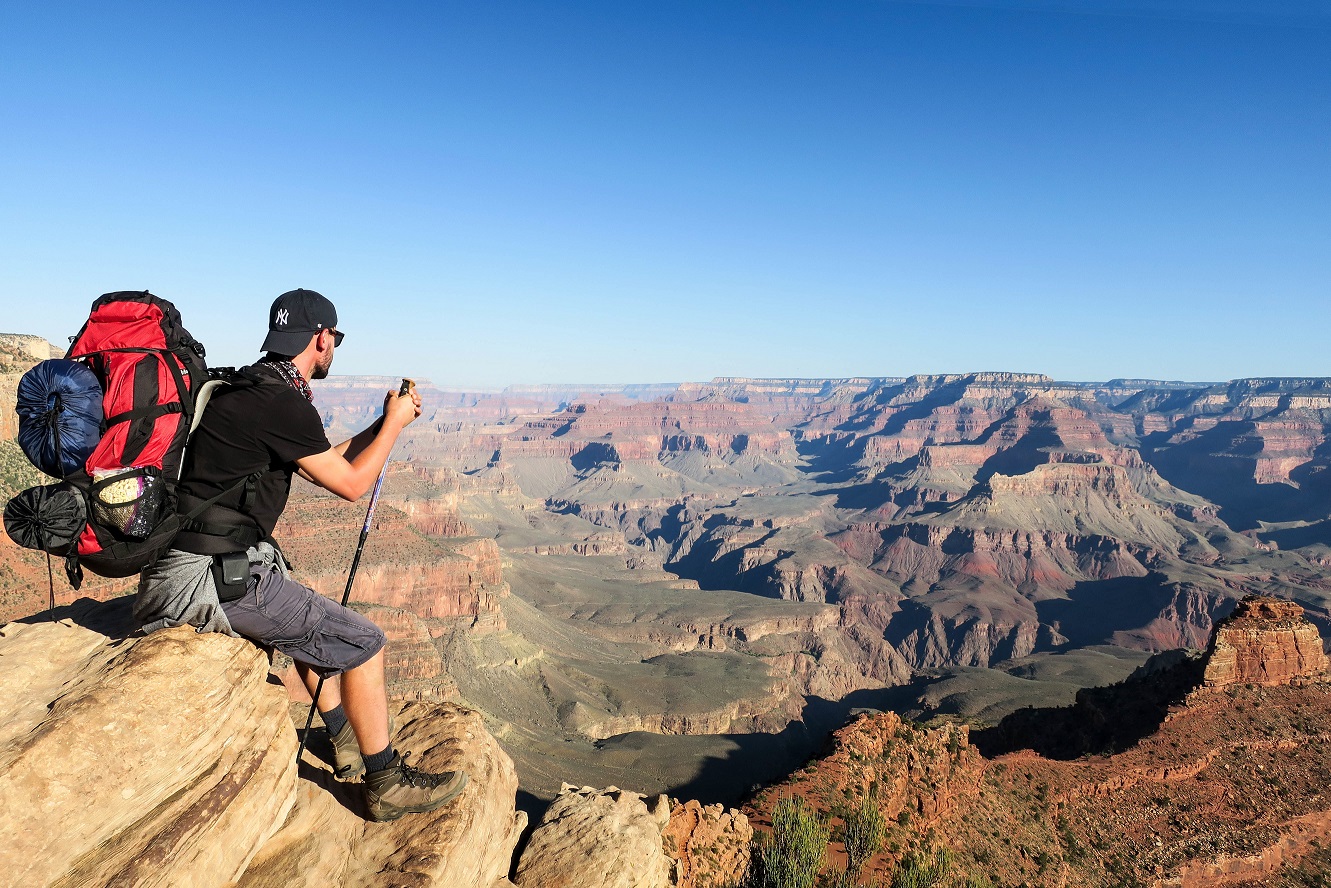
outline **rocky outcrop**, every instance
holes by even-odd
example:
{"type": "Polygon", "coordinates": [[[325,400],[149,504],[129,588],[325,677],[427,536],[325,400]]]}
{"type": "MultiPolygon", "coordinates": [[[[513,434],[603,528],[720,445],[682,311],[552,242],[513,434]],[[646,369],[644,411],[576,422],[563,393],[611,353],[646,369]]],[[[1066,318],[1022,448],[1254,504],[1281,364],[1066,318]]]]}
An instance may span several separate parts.
{"type": "Polygon", "coordinates": [[[0,869],[8,883],[36,886],[177,886],[267,888],[298,886],[488,886],[504,884],[526,816],[513,810],[517,781],[512,762],[487,733],[478,713],[455,706],[412,703],[398,713],[395,744],[418,753],[412,760],[430,770],[465,769],[473,779],[461,797],[440,810],[386,824],[368,823],[362,816],[358,784],[337,784],[321,760],[308,751],[298,774],[294,755],[297,744],[284,689],[267,680],[268,660],[248,641],[179,627],[142,638],[129,637],[128,601],[99,605],[85,600],[63,609],[61,622],[12,623],[0,628],[0,869]]]}
{"type": "Polygon", "coordinates": [[[310,780],[301,780],[292,814],[255,857],[234,888],[324,888],[329,885],[375,888],[398,886],[449,888],[456,886],[504,886],[516,843],[526,824],[526,814],[513,810],[517,781],[512,762],[486,730],[479,713],[456,706],[411,703],[398,713],[394,744],[402,750],[415,750],[411,762],[431,771],[465,769],[471,779],[462,796],[437,811],[384,824],[368,823],[361,814],[358,784],[337,784],[319,762],[306,758],[310,780]]]}
{"type": "Polygon", "coordinates": [[[536,827],[518,863],[515,880],[519,888],[643,888],[664,888],[671,884],[672,862],[663,849],[662,834],[670,818],[670,803],[664,795],[648,801],[641,795],[611,787],[601,791],[587,786],[580,789],[566,784],[536,827]]]}
{"type": "Polygon", "coordinates": [[[736,809],[727,809],[720,804],[705,806],[696,801],[681,802],[675,801],[671,809],[669,821],[663,833],[663,844],[666,854],[674,863],[672,884],[681,888],[730,888],[740,884],[748,869],[753,831],[746,816],[736,809]]]}
{"type": "Polygon", "coordinates": [[[1288,865],[1297,865],[1305,857],[1325,847],[1331,836],[1331,816],[1325,811],[1295,819],[1283,825],[1278,838],[1270,844],[1251,854],[1224,854],[1184,865],[1177,875],[1163,882],[1160,888],[1217,888],[1221,886],[1263,884],[1264,880],[1288,865]]]}
{"type": "Polygon", "coordinates": [[[1268,597],[1251,596],[1240,603],[1232,615],[1218,626],[1209,654],[1204,679],[1206,687],[1221,688],[1236,684],[1279,685],[1302,679],[1323,678],[1328,670],[1328,661],[1318,629],[1304,618],[1302,607],[1296,603],[1268,597]]]}
{"type": "MultiPolygon", "coordinates": [[[[870,715],[837,732],[827,753],[778,786],[762,791],[751,802],[750,819],[762,831],[777,800],[799,795],[836,824],[837,812],[869,799],[886,818],[886,853],[869,861],[868,881],[889,879],[899,850],[938,843],[950,849],[954,883],[1042,886],[1095,885],[1152,885],[1158,888],[1200,888],[1204,886],[1315,884],[1306,877],[1325,875],[1331,823],[1322,776],[1331,766],[1331,685],[1322,679],[1322,659],[1292,657],[1291,632],[1298,631],[1300,648],[1317,637],[1296,603],[1253,597],[1217,629],[1213,657],[1229,627],[1237,630],[1244,655],[1221,657],[1226,675],[1255,679],[1202,689],[1204,662],[1182,652],[1161,656],[1124,683],[1081,691],[1074,707],[1018,711],[997,728],[970,734],[962,726],[902,724],[894,715],[870,715]]],[[[842,850],[833,841],[829,856],[833,875],[842,850]]]]}
{"type": "Polygon", "coordinates": [[[296,800],[295,736],[282,689],[265,683],[268,662],[249,642],[185,628],[163,631],[137,641],[121,640],[67,619],[57,623],[9,624],[0,630],[0,871],[12,885],[178,885],[175,874],[190,873],[193,886],[225,886],[242,875],[254,855],[281,825],[296,800]]]}

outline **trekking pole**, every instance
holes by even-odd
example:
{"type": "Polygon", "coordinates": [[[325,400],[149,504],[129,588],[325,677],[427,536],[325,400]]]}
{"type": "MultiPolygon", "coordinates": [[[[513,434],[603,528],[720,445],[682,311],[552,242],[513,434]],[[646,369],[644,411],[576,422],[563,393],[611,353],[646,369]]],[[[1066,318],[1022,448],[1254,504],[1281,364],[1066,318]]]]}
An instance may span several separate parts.
{"type": "MultiPolygon", "coordinates": [[[[371,526],[373,516],[388,469],[389,459],[386,458],[375,484],[364,522],[353,558],[341,602],[342,607],[347,606],[356,573],[371,526]]],[[[326,676],[321,674],[316,686],[306,724],[298,749],[296,761],[299,765],[311,729],[313,718],[326,676]]],[[[399,393],[399,397],[409,394],[415,385],[413,380],[404,378],[399,393]]]]}

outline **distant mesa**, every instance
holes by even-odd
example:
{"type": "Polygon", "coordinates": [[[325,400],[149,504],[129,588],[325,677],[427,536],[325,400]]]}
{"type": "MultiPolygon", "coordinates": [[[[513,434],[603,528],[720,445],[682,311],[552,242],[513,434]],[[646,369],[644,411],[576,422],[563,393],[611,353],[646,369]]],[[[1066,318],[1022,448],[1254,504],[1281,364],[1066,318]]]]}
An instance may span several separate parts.
{"type": "Polygon", "coordinates": [[[1239,684],[1276,686],[1302,680],[1319,680],[1325,678],[1328,668],[1328,658],[1323,649],[1323,641],[1316,627],[1305,619],[1303,608],[1295,602],[1262,596],[1252,596],[1241,601],[1233,613],[1218,625],[1207,659],[1204,681],[1205,687],[1217,689],[1239,684]]]}

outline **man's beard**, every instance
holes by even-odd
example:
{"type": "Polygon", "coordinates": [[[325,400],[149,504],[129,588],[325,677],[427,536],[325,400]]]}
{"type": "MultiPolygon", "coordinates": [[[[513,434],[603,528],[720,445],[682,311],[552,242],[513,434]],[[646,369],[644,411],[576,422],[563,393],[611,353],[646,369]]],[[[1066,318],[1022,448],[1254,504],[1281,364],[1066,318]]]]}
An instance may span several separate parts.
{"type": "Polygon", "coordinates": [[[311,379],[318,380],[325,379],[329,374],[334,354],[330,349],[320,361],[313,367],[311,379]]]}

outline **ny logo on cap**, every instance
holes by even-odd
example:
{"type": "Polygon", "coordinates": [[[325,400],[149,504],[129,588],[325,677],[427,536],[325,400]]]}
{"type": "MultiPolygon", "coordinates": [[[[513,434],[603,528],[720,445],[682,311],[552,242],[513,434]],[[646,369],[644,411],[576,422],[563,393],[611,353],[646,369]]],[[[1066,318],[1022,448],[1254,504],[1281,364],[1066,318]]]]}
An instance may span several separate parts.
{"type": "Polygon", "coordinates": [[[287,309],[281,309],[276,313],[275,322],[278,325],[285,325],[288,323],[289,313],[287,309]]]}

